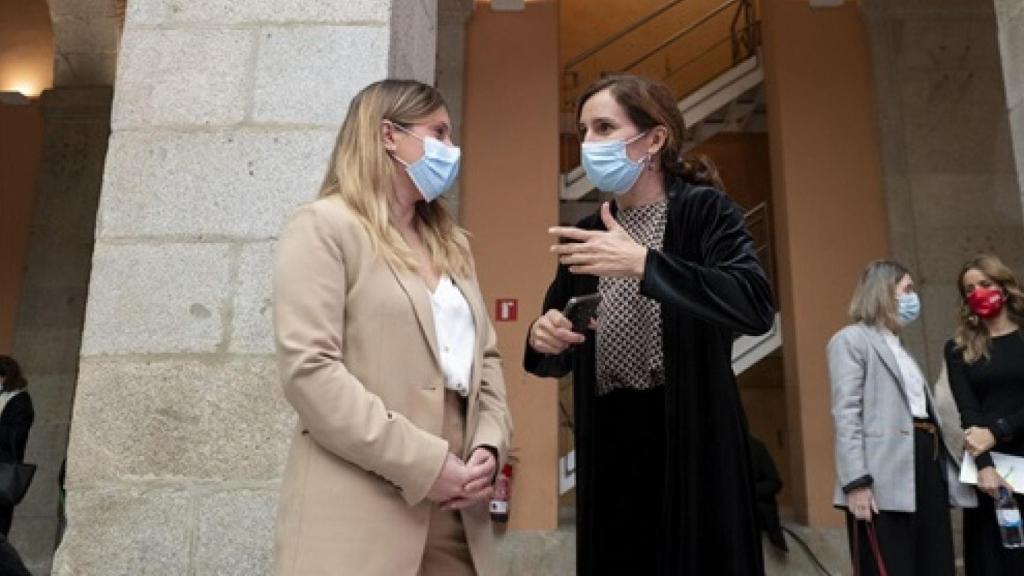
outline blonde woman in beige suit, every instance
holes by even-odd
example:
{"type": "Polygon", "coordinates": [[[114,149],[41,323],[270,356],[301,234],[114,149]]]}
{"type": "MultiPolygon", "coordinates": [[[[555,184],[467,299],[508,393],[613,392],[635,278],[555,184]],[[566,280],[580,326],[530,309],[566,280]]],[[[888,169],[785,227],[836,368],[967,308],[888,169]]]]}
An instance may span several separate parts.
{"type": "Polygon", "coordinates": [[[512,429],[496,342],[479,289],[466,236],[437,199],[457,176],[460,150],[451,143],[451,123],[444,101],[435,88],[413,81],[385,80],[366,87],[353,99],[340,132],[319,199],[299,209],[287,225],[277,249],[274,276],[274,314],[278,362],[286,398],[298,414],[279,502],[275,541],[275,573],[279,576],[452,576],[496,573],[492,532],[487,505],[496,471],[506,453],[512,429]]]}

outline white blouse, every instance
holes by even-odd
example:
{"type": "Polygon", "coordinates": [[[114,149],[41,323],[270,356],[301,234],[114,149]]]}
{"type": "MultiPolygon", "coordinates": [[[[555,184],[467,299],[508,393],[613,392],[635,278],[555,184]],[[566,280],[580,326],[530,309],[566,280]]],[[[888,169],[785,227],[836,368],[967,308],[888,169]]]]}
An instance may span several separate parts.
{"type": "Polygon", "coordinates": [[[896,359],[905,385],[905,393],[914,418],[928,418],[927,403],[924,388],[926,384],[925,379],[918,365],[901,344],[897,336],[887,329],[883,329],[882,333],[889,347],[896,359]]]}
{"type": "Polygon", "coordinates": [[[430,296],[441,366],[445,379],[446,388],[455,391],[465,398],[468,394],[476,345],[475,324],[468,301],[448,276],[442,276],[436,289],[430,296]]]}

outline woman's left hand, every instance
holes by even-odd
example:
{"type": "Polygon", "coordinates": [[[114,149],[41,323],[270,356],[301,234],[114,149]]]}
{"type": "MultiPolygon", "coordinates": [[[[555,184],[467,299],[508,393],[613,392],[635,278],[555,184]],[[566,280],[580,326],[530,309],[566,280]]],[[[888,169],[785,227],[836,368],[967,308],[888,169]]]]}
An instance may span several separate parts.
{"type": "Polygon", "coordinates": [[[988,466],[978,471],[977,476],[977,485],[978,489],[986,493],[994,499],[998,500],[1000,488],[1006,488],[1011,494],[1014,488],[1008,484],[999,474],[994,467],[988,466]]]}
{"type": "Polygon", "coordinates": [[[994,447],[995,443],[995,438],[991,431],[986,427],[969,427],[965,433],[964,442],[965,446],[972,457],[976,457],[994,447]]]}
{"type": "Polygon", "coordinates": [[[569,272],[576,274],[587,274],[606,277],[643,277],[647,248],[637,243],[618,223],[611,214],[609,205],[606,201],[601,208],[600,214],[607,231],[585,230],[574,227],[554,227],[549,229],[549,233],[555,236],[576,241],[552,245],[551,251],[558,255],[560,263],[569,266],[569,272]]]}
{"type": "Polygon", "coordinates": [[[458,510],[490,498],[493,492],[493,483],[497,466],[497,461],[492,451],[488,448],[481,446],[473,451],[465,465],[471,476],[471,480],[463,487],[463,494],[446,502],[443,508],[447,510],[458,510]]]}

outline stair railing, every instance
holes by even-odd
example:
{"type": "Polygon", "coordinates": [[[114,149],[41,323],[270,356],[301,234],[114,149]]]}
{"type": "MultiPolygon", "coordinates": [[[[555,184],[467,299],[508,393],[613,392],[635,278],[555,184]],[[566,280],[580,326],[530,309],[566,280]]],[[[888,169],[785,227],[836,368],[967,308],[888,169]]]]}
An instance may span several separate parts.
{"type": "MultiPolygon", "coordinates": [[[[726,0],[710,11],[699,17],[641,54],[624,63],[612,63],[607,57],[595,65],[599,70],[594,78],[581,79],[581,69],[584,64],[590,65],[598,57],[630,35],[646,25],[666,15],[671,10],[688,0],[672,0],[638,19],[566,62],[563,68],[563,111],[569,111],[573,109],[578,91],[582,85],[609,74],[637,72],[637,68],[659,55],[665,57],[665,65],[659,80],[667,81],[684,69],[700,61],[727,43],[732,47],[729,67],[756,54],[760,43],[759,24],[754,0],[726,0]],[[729,35],[713,43],[680,65],[673,65],[670,58],[673,54],[677,55],[683,40],[702,30],[721,15],[729,13],[733,9],[729,35]]],[[[686,87],[686,92],[694,91],[726,70],[715,70],[710,76],[700,78],[695,85],[686,87]]],[[[676,98],[681,99],[686,93],[676,93],[676,98]]]]}

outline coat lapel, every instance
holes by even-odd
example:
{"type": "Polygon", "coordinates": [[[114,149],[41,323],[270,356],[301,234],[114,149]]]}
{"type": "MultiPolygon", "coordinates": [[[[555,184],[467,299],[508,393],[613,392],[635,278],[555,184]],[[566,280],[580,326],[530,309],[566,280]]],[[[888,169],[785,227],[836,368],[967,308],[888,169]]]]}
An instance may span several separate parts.
{"type": "Polygon", "coordinates": [[[428,344],[436,364],[440,366],[437,348],[436,333],[433,317],[433,313],[426,285],[421,278],[410,271],[397,269],[393,263],[387,262],[399,284],[408,297],[413,308],[421,331],[428,344]]]}
{"type": "Polygon", "coordinates": [[[896,358],[881,332],[873,327],[864,326],[864,329],[872,346],[881,359],[883,363],[892,374],[903,393],[902,396],[906,400],[905,385],[904,380],[896,358]]]}

